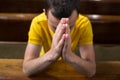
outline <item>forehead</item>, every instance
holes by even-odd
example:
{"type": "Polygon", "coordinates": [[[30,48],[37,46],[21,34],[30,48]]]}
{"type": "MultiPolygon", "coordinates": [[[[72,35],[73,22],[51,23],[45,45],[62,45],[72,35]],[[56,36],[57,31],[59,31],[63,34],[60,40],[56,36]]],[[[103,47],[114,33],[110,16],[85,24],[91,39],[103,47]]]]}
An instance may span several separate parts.
{"type": "MultiPolygon", "coordinates": [[[[48,16],[48,20],[50,23],[51,24],[55,26],[57,26],[60,20],[56,18],[52,15],[51,11],[49,9],[47,16],[48,16]]],[[[74,10],[69,18],[70,23],[69,21],[70,25],[73,25],[76,21],[78,15],[76,10],[74,10]]]]}

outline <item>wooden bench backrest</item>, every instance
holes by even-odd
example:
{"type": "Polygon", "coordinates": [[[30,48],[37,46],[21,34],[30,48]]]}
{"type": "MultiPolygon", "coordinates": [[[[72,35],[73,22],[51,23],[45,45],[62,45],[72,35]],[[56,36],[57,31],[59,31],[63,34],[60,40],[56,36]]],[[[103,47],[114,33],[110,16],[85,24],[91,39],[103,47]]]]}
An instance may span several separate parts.
{"type": "MultiPolygon", "coordinates": [[[[42,12],[42,10],[44,7],[44,0],[8,0],[0,0],[0,8],[1,6],[0,13],[0,33],[0,41],[11,41],[26,42],[28,37],[28,32],[32,18],[38,14],[42,12]]],[[[120,36],[119,38],[120,31],[119,33],[120,27],[120,0],[99,0],[101,1],[93,0],[80,0],[81,14],[85,15],[91,20],[93,28],[94,38],[94,43],[97,44],[120,44],[120,36]]]]}
{"type": "MultiPolygon", "coordinates": [[[[120,7],[119,3],[120,5],[120,0],[80,0],[81,13],[84,14],[98,14],[102,15],[100,14],[105,15],[120,15],[120,7]]],[[[0,13],[39,13],[43,11],[44,5],[44,0],[0,0],[0,6],[1,10],[0,8],[0,13]]]]}

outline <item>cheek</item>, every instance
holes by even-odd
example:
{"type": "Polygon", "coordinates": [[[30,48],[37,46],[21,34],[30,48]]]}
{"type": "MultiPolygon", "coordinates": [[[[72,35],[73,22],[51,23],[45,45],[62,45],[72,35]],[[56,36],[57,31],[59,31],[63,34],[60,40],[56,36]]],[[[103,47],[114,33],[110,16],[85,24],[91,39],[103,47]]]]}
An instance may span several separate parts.
{"type": "Polygon", "coordinates": [[[74,26],[75,28],[75,24],[74,24],[70,26],[70,29],[71,31],[74,26]]]}
{"type": "Polygon", "coordinates": [[[51,28],[54,33],[56,29],[50,26],[50,28],[51,28]]]}
{"type": "Polygon", "coordinates": [[[49,22],[48,24],[49,26],[47,27],[51,27],[50,28],[54,33],[56,29],[53,27],[52,26],[49,22]]]}

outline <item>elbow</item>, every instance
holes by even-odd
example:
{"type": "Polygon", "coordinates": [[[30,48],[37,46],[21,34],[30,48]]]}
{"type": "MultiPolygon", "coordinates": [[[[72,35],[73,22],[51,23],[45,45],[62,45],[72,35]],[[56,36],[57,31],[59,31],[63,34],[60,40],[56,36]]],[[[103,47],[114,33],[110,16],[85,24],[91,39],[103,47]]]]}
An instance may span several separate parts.
{"type": "Polygon", "coordinates": [[[24,68],[22,70],[25,75],[28,76],[29,76],[24,68]]]}
{"type": "Polygon", "coordinates": [[[92,67],[92,69],[88,72],[87,76],[89,77],[93,77],[96,73],[96,66],[92,67]]]}
{"type": "Polygon", "coordinates": [[[23,72],[26,76],[30,76],[30,75],[27,70],[23,67],[22,72],[23,70],[23,72]]]}
{"type": "Polygon", "coordinates": [[[91,71],[87,76],[89,77],[93,77],[96,73],[96,70],[91,71]]]}
{"type": "Polygon", "coordinates": [[[27,76],[31,76],[31,74],[27,68],[27,66],[26,68],[24,64],[22,70],[25,75],[27,76]]]}

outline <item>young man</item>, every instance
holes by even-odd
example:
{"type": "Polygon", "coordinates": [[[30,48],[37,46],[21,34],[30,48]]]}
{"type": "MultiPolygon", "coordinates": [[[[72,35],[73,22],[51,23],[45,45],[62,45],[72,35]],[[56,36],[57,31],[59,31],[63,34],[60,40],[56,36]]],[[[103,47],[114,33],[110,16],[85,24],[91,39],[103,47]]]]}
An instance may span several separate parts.
{"type": "Polygon", "coordinates": [[[52,63],[60,59],[68,63],[69,64],[78,71],[88,76],[92,76],[95,74],[96,70],[96,66],[94,53],[93,44],[93,36],[92,29],[91,25],[89,21],[86,17],[79,14],[79,2],[80,4],[79,0],[46,0],[46,5],[43,13],[42,13],[33,19],[30,29],[29,34],[28,44],[26,49],[25,54],[23,66],[23,72],[28,76],[38,72],[40,72],[50,65],[52,63]],[[76,55],[75,52],[76,47],[79,47],[80,54],[79,55],[81,56],[76,55]]]}

